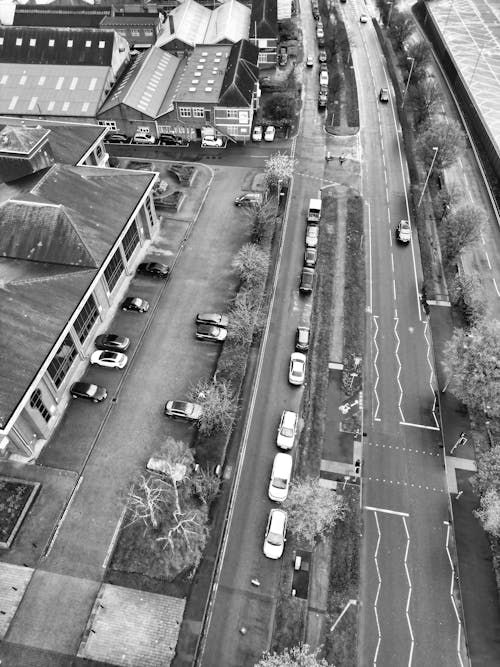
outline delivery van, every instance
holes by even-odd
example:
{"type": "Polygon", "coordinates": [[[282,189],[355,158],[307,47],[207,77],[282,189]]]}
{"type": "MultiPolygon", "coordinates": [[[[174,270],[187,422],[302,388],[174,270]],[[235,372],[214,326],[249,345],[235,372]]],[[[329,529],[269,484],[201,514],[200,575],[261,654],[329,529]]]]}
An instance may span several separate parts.
{"type": "Polygon", "coordinates": [[[310,199],[309,204],[307,216],[307,223],[314,223],[319,224],[321,217],[321,213],[322,203],[321,199],[310,199]]]}

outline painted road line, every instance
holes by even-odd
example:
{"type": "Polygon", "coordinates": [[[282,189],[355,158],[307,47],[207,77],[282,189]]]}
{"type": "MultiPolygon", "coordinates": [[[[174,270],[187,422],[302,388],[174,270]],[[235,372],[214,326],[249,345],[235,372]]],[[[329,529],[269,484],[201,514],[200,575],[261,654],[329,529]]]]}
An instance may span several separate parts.
{"type": "Polygon", "coordinates": [[[432,426],[401,421],[400,420],[400,425],[401,425],[418,428],[429,430],[438,431],[440,431],[440,428],[436,426],[432,426]]]}
{"type": "Polygon", "coordinates": [[[365,510],[395,515],[400,516],[407,517],[411,516],[406,512],[398,512],[398,511],[381,508],[370,506],[364,506],[365,510]]]}

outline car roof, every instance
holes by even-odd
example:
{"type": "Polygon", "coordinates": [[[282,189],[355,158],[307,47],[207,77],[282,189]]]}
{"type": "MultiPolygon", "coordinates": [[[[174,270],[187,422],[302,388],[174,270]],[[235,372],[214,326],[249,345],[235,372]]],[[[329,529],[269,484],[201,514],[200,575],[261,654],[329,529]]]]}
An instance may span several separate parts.
{"type": "Polygon", "coordinates": [[[172,400],[171,403],[171,408],[174,409],[181,410],[185,410],[191,405],[189,402],[177,400],[172,400]]]}
{"type": "Polygon", "coordinates": [[[284,528],[287,518],[287,513],[283,510],[275,508],[270,511],[270,530],[276,531],[283,532],[284,528]]]}

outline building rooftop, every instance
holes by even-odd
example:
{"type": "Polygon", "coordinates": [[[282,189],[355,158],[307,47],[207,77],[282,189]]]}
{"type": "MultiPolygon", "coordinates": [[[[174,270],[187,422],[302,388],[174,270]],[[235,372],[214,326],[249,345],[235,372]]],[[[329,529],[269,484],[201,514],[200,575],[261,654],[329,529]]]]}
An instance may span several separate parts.
{"type": "Polygon", "coordinates": [[[258,47],[247,40],[241,40],[232,46],[221,90],[219,101],[219,105],[231,107],[245,107],[251,104],[255,88],[255,84],[258,80],[258,59],[259,51],[258,47]]]}
{"type": "Polygon", "coordinates": [[[231,45],[220,45],[214,46],[205,45],[196,47],[188,61],[175,96],[175,102],[180,103],[185,102],[214,103],[218,102],[231,50],[231,45]]]}

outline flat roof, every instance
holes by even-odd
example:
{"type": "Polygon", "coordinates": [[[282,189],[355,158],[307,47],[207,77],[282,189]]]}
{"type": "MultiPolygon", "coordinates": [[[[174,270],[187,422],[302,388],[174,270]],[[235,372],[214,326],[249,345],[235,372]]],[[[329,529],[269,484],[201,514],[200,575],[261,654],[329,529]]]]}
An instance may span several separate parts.
{"type": "Polygon", "coordinates": [[[214,46],[204,45],[195,48],[188,61],[180,82],[175,98],[176,104],[185,102],[214,103],[218,102],[223,81],[231,51],[231,45],[220,45],[214,46]]]}

